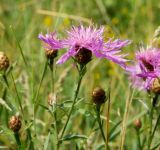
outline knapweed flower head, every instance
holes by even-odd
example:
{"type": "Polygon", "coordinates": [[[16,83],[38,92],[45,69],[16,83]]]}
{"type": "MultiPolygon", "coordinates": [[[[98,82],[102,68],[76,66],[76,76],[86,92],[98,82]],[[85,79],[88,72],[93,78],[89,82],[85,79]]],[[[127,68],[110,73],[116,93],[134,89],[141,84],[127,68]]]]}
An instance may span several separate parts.
{"type": "Polygon", "coordinates": [[[82,26],[75,27],[73,26],[70,31],[67,31],[68,36],[67,37],[63,42],[64,47],[68,49],[68,50],[57,62],[57,64],[61,64],[65,62],[70,58],[74,58],[79,64],[86,65],[92,59],[92,55],[94,55],[99,58],[105,58],[113,61],[121,65],[122,66],[124,66],[126,59],[122,58],[126,55],[120,55],[119,53],[121,48],[125,46],[130,43],[127,39],[127,41],[115,40],[116,41],[109,40],[108,42],[104,42],[104,38],[103,36],[104,28],[102,27],[98,28],[90,27],[92,26],[86,27],[82,26]]]}
{"type": "Polygon", "coordinates": [[[7,68],[9,67],[9,60],[5,53],[1,51],[0,52],[0,71],[4,71],[8,69],[7,68]]]}
{"type": "Polygon", "coordinates": [[[52,33],[44,35],[42,34],[43,33],[39,34],[38,38],[43,41],[44,45],[45,51],[47,58],[51,59],[56,57],[57,55],[57,51],[62,48],[63,48],[63,45],[61,40],[57,39],[57,36],[55,32],[52,33]]]}
{"type": "Polygon", "coordinates": [[[136,53],[136,62],[134,66],[130,67],[127,69],[130,73],[131,75],[130,77],[132,81],[132,84],[140,89],[152,90],[152,86],[155,81],[154,82],[155,78],[157,80],[160,76],[160,49],[155,48],[151,47],[145,49],[143,48],[141,48],[139,52],[136,53]]]}
{"type": "Polygon", "coordinates": [[[12,116],[9,121],[9,128],[14,132],[18,132],[20,130],[21,126],[22,125],[21,120],[19,116],[12,116]]]}
{"type": "Polygon", "coordinates": [[[92,96],[92,100],[95,104],[100,106],[101,104],[105,103],[106,97],[105,91],[100,87],[97,87],[93,89],[92,96]]]}

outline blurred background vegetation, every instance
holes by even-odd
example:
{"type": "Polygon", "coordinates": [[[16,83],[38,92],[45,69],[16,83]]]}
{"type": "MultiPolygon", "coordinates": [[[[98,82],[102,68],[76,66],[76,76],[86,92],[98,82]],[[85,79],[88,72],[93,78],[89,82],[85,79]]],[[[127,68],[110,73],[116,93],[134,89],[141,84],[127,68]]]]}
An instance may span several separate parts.
{"type": "MultiPolygon", "coordinates": [[[[24,106],[26,119],[32,122],[33,120],[33,105],[32,100],[38,88],[45,63],[45,57],[43,47],[37,37],[40,32],[44,33],[55,30],[60,33],[60,37],[65,36],[65,30],[70,28],[73,25],[79,25],[80,23],[88,25],[92,22],[96,25],[100,26],[101,25],[105,26],[105,35],[106,40],[110,37],[125,39],[129,39],[133,41],[131,45],[124,49],[124,53],[129,53],[129,58],[133,57],[134,51],[138,49],[137,47],[140,43],[149,44],[152,40],[155,29],[160,25],[160,4],[159,0],[27,0],[0,0],[0,51],[4,51],[6,53],[10,60],[11,65],[14,65],[13,69],[13,73],[21,100],[24,106]],[[28,68],[25,64],[20,53],[18,43],[21,47],[28,64],[28,68]]],[[[90,103],[92,88],[101,85],[107,91],[110,86],[111,89],[111,104],[110,121],[111,127],[123,119],[125,105],[129,90],[129,83],[125,72],[118,66],[111,62],[103,60],[94,60],[88,65],[88,70],[82,85],[80,96],[86,103],[90,103]]],[[[14,149],[14,144],[15,142],[12,133],[7,129],[8,125],[8,118],[16,112],[19,112],[17,101],[16,94],[11,77],[9,75],[8,79],[11,87],[11,91],[3,92],[6,91],[3,79],[0,80],[0,96],[13,106],[14,111],[8,111],[2,106],[0,106],[0,121],[1,131],[7,131],[0,133],[0,145],[10,147],[10,149],[14,149]]],[[[70,60],[65,64],[56,67],[56,86],[58,93],[58,98],[59,103],[70,99],[73,93],[75,82],[77,78],[77,72],[72,65],[72,61],[70,60]]],[[[90,135],[95,117],[92,117],[93,109],[83,103],[78,106],[77,111],[74,116],[73,127],[72,131],[85,134],[90,135]]],[[[39,107],[36,113],[36,121],[38,128],[38,139],[34,139],[37,149],[41,149],[48,134],[52,120],[48,112],[43,108],[39,107]]],[[[137,90],[130,110],[129,120],[131,121],[134,117],[138,117],[145,114],[145,103],[147,103],[147,98],[144,98],[144,93],[140,94],[137,90]]],[[[48,95],[51,91],[50,78],[50,73],[48,69],[45,75],[44,81],[42,84],[38,98],[39,103],[47,107],[47,99],[48,95]]],[[[136,149],[136,140],[135,129],[131,126],[127,131],[125,149],[136,149]]],[[[120,136],[116,137],[111,143],[112,147],[116,149],[119,146],[120,136]]],[[[59,122],[63,122],[63,118],[65,121],[65,115],[59,109],[59,122]]],[[[77,142],[75,140],[72,145],[68,143],[66,144],[68,149],[75,147],[77,142]]],[[[147,119],[143,116],[143,129],[147,128],[147,119]]],[[[51,138],[51,146],[47,149],[53,149],[54,143],[51,138]]],[[[99,149],[95,142],[93,145],[93,149],[99,149]]],[[[22,138],[25,139],[24,130],[22,127],[22,138]]],[[[104,119],[106,112],[106,106],[104,106],[104,119]]],[[[95,137],[98,142],[101,142],[99,137],[95,137]]],[[[78,146],[83,145],[81,141],[78,146]]],[[[68,130],[72,128],[71,124],[68,130]]],[[[63,49],[60,53],[64,53],[63,49]]],[[[146,139],[143,135],[142,139],[146,139]]],[[[66,105],[66,110],[68,109],[66,105]]],[[[121,129],[119,125],[119,130],[121,129]]]]}

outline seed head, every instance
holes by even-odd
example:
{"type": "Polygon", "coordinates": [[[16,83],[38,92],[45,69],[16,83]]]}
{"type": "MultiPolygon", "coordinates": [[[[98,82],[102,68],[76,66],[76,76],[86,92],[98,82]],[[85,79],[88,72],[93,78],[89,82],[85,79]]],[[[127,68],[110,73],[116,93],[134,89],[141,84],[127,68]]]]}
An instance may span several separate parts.
{"type": "Polygon", "coordinates": [[[53,58],[57,57],[57,55],[58,51],[56,50],[45,49],[45,53],[47,58],[50,59],[55,59],[53,58]]]}
{"type": "Polygon", "coordinates": [[[152,91],[153,92],[157,94],[160,94],[160,79],[156,78],[155,78],[152,83],[151,89],[152,91]]]}
{"type": "Polygon", "coordinates": [[[100,105],[104,103],[106,98],[105,92],[102,88],[98,87],[97,87],[93,90],[92,94],[92,98],[93,102],[97,105],[100,105]]]}
{"type": "Polygon", "coordinates": [[[5,53],[4,52],[0,52],[0,71],[4,71],[8,69],[7,68],[9,67],[9,60],[5,53]]]}
{"type": "Polygon", "coordinates": [[[12,116],[9,121],[9,127],[12,131],[16,133],[17,132],[20,130],[21,126],[21,124],[22,124],[20,119],[19,116],[12,116]]]}
{"type": "Polygon", "coordinates": [[[140,119],[136,119],[134,122],[134,127],[135,125],[136,129],[140,129],[142,126],[141,120],[140,119]]]}

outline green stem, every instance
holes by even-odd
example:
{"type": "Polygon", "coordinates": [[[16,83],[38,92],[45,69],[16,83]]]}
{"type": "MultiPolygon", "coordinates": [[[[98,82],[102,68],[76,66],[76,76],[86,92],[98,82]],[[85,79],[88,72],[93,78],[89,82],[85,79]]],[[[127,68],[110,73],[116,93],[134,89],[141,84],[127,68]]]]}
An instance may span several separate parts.
{"type": "Polygon", "coordinates": [[[34,112],[33,117],[34,118],[33,120],[35,135],[36,138],[36,122],[35,124],[36,113],[38,105],[37,106],[38,102],[38,99],[37,101],[39,93],[42,83],[43,80],[47,69],[47,61],[46,61],[42,74],[38,88],[36,94],[33,98],[34,110],[33,114],[34,112]]]}
{"type": "Polygon", "coordinates": [[[18,146],[19,148],[21,146],[21,142],[19,136],[20,135],[16,132],[15,134],[14,132],[15,139],[18,146]]]}
{"type": "Polygon", "coordinates": [[[151,143],[152,133],[152,127],[153,113],[153,105],[151,106],[150,117],[150,128],[149,133],[148,146],[148,150],[150,150],[151,143]]]}
{"type": "Polygon", "coordinates": [[[34,103],[36,107],[37,101],[37,100],[39,93],[42,83],[42,82],[44,78],[45,72],[46,74],[47,66],[47,62],[46,62],[43,70],[41,79],[39,85],[38,89],[34,98],[34,103]]]}
{"type": "Polygon", "coordinates": [[[140,136],[139,129],[136,128],[137,139],[138,145],[138,149],[141,150],[142,149],[141,146],[140,136]]]}
{"type": "Polygon", "coordinates": [[[154,108],[155,108],[159,95],[157,94],[156,93],[151,102],[150,120],[150,129],[149,133],[148,146],[148,150],[150,150],[151,145],[152,141],[153,138],[158,124],[160,117],[159,119],[160,115],[158,118],[155,126],[153,130],[153,133],[152,133],[153,119],[154,108]]]}
{"type": "Polygon", "coordinates": [[[100,106],[96,106],[96,109],[97,119],[101,133],[103,140],[106,146],[106,148],[107,148],[105,135],[103,129],[102,122],[101,124],[100,111],[100,106]]]}
{"type": "Polygon", "coordinates": [[[158,126],[160,119],[160,113],[157,119],[156,123],[153,130],[150,141],[150,146],[152,143],[152,141],[154,137],[155,132],[158,126]]]}
{"type": "Polygon", "coordinates": [[[32,140],[31,133],[30,129],[27,129],[27,135],[30,142],[29,145],[29,150],[34,150],[34,144],[32,140]]]}
{"type": "MultiPolygon", "coordinates": [[[[54,59],[51,61],[50,59],[49,69],[50,67],[51,75],[51,92],[55,93],[54,92],[54,82],[55,84],[54,79],[54,72],[55,68],[54,63],[54,59]]],[[[58,139],[59,141],[58,136],[57,123],[57,115],[55,110],[53,116],[54,114],[54,121],[55,121],[54,125],[56,137],[57,143],[57,148],[55,149],[59,149],[58,139]]],[[[56,106],[56,102],[55,105],[53,106],[56,106]]]]}
{"type": "Polygon", "coordinates": [[[8,88],[9,88],[9,85],[6,74],[4,73],[2,76],[8,88]]]}
{"type": "Polygon", "coordinates": [[[76,101],[79,91],[82,79],[84,75],[83,68],[84,70],[84,66],[80,68],[79,73],[79,78],[78,82],[74,96],[73,102],[70,110],[69,113],[67,120],[62,131],[60,138],[62,139],[62,138],[64,134],[69,121],[74,108],[74,106],[76,102],[76,101]]]}
{"type": "Polygon", "coordinates": [[[28,66],[25,56],[24,56],[22,48],[18,39],[16,35],[16,33],[11,25],[11,29],[14,36],[16,40],[16,42],[20,51],[21,55],[22,55],[22,59],[23,59],[25,65],[28,66]]]}
{"type": "Polygon", "coordinates": [[[21,100],[19,96],[18,92],[14,78],[12,73],[11,71],[11,76],[14,86],[16,93],[19,105],[23,116],[24,116],[23,108],[22,107],[21,100]]]}

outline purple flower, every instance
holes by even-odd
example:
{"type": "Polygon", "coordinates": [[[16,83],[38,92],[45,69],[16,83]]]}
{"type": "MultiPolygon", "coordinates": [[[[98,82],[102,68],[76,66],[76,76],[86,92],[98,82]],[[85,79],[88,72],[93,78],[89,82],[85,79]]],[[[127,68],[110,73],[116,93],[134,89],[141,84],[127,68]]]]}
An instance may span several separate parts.
{"type": "Polygon", "coordinates": [[[139,88],[140,89],[145,89],[150,90],[153,82],[155,79],[160,77],[160,49],[156,49],[156,48],[151,47],[146,49],[142,48],[141,49],[140,51],[136,53],[136,62],[134,66],[130,67],[127,68],[127,72],[128,70],[130,74],[130,78],[132,82],[132,85],[139,88]]]}
{"type": "Polygon", "coordinates": [[[44,48],[50,50],[57,50],[63,48],[63,46],[62,41],[57,39],[57,36],[55,32],[48,34],[45,35],[45,37],[42,33],[38,35],[38,38],[44,42],[44,48]]]}
{"type": "Polygon", "coordinates": [[[118,54],[122,51],[120,49],[130,43],[130,41],[126,40],[127,41],[115,40],[116,41],[109,40],[109,41],[105,43],[103,38],[103,34],[104,28],[102,27],[98,29],[97,28],[89,27],[83,27],[82,25],[78,27],[72,27],[71,31],[67,31],[68,35],[66,40],[63,41],[63,43],[64,47],[68,48],[68,50],[57,62],[57,64],[61,64],[65,62],[70,58],[73,57],[79,64],[83,64],[86,65],[92,58],[92,54],[99,58],[105,58],[111,60],[116,63],[124,67],[127,60],[123,57],[127,55],[122,55],[118,54]]]}

